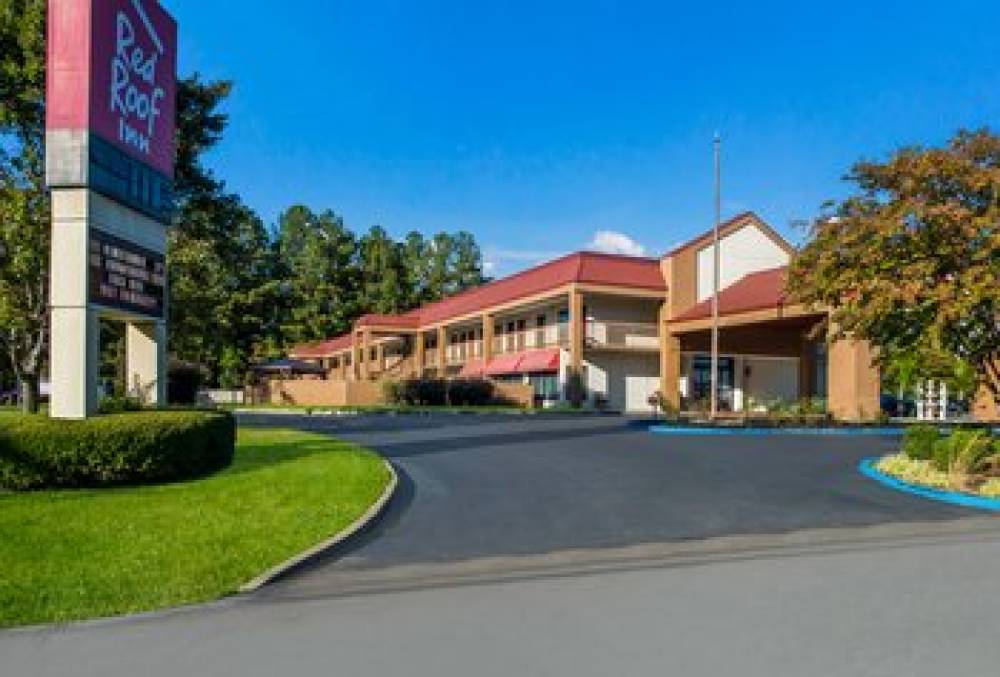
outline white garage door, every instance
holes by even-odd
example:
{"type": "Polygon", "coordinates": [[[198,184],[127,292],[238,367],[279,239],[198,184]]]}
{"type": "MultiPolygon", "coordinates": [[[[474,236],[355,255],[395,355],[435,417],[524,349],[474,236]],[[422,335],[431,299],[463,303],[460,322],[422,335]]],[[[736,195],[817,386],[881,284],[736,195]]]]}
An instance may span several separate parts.
{"type": "Polygon", "coordinates": [[[609,408],[617,411],[638,412],[649,412],[650,408],[648,402],[649,396],[659,389],[659,360],[657,354],[606,354],[593,359],[594,366],[603,371],[601,389],[605,391],[609,408]]]}
{"type": "Polygon", "coordinates": [[[626,411],[631,412],[647,412],[651,410],[649,403],[650,396],[658,390],[660,384],[658,375],[630,374],[626,374],[626,411]]]}

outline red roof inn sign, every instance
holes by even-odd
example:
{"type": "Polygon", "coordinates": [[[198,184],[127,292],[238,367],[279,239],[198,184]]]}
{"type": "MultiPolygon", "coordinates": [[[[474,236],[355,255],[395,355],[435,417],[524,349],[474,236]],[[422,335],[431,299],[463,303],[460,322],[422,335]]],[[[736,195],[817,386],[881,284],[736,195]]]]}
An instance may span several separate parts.
{"type": "Polygon", "coordinates": [[[51,415],[61,418],[83,418],[97,408],[97,366],[99,323],[102,318],[125,322],[127,388],[150,403],[159,403],[165,400],[166,344],[166,228],[171,219],[176,103],[177,25],[156,0],[49,0],[46,147],[46,176],[52,195],[51,366],[51,415]]]}
{"type": "Polygon", "coordinates": [[[78,153],[72,166],[49,166],[49,185],[85,185],[158,219],[167,221],[170,208],[170,188],[173,174],[176,91],[176,23],[155,0],[49,0],[48,138],[64,151],[67,144],[78,153]]]}

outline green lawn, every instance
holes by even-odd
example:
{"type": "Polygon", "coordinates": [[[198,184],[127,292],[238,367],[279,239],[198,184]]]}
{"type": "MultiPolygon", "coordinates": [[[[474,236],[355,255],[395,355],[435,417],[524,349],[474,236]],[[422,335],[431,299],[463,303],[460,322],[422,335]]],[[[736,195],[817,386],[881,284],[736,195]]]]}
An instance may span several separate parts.
{"type": "Polygon", "coordinates": [[[205,479],[176,484],[115,490],[57,491],[22,494],[0,493],[0,627],[108,616],[214,599],[237,590],[240,585],[298,552],[341,530],[362,514],[379,497],[389,481],[389,473],[376,455],[361,448],[318,435],[285,430],[240,430],[235,462],[229,469],[205,479]]]}

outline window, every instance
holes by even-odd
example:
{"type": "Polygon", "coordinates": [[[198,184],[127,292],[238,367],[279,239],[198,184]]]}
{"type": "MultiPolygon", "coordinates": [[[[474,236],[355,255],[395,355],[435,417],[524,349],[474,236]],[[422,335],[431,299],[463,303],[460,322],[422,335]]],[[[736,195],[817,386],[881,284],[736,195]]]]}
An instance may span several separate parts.
{"type": "MultiPolygon", "coordinates": [[[[696,355],[692,360],[690,384],[691,401],[695,403],[711,401],[711,357],[707,355],[696,355]]],[[[732,411],[734,390],[735,362],[732,357],[719,357],[718,406],[721,411],[732,411]]]]}
{"type": "Polygon", "coordinates": [[[376,361],[378,352],[377,353],[377,348],[373,347],[371,347],[369,353],[369,361],[376,361]]]}
{"type": "Polygon", "coordinates": [[[350,354],[345,354],[343,360],[344,358],[344,366],[347,367],[351,366],[352,362],[352,355],[350,354]]]}
{"type": "Polygon", "coordinates": [[[330,362],[330,367],[333,369],[337,369],[340,365],[340,361],[338,357],[334,357],[330,362]]]}
{"type": "Polygon", "coordinates": [[[537,328],[535,332],[534,343],[534,347],[542,347],[547,344],[546,337],[546,333],[544,328],[546,323],[546,317],[543,313],[536,317],[535,323],[537,328]]]}
{"type": "Polygon", "coordinates": [[[559,400],[559,384],[557,375],[550,373],[534,373],[529,375],[529,383],[533,386],[535,397],[539,402],[554,401],[559,400]]]}

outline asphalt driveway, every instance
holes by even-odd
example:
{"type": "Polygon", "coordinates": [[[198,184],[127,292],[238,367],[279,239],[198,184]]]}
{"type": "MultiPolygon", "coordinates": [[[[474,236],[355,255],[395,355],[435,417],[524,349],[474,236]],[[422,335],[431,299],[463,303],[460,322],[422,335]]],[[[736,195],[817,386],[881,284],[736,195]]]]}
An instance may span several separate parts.
{"type": "Polygon", "coordinates": [[[289,426],[335,435],[376,449],[391,460],[400,476],[400,487],[384,518],[368,532],[276,586],[277,590],[335,587],[365,571],[405,566],[451,563],[488,558],[506,558],[746,535],[783,534],[804,530],[936,522],[966,518],[980,513],[891,491],[863,477],[854,469],[861,458],[890,451],[898,442],[885,437],[683,437],[654,435],[624,418],[577,416],[536,417],[435,415],[330,417],[286,416],[243,416],[241,425],[289,426]]]}

